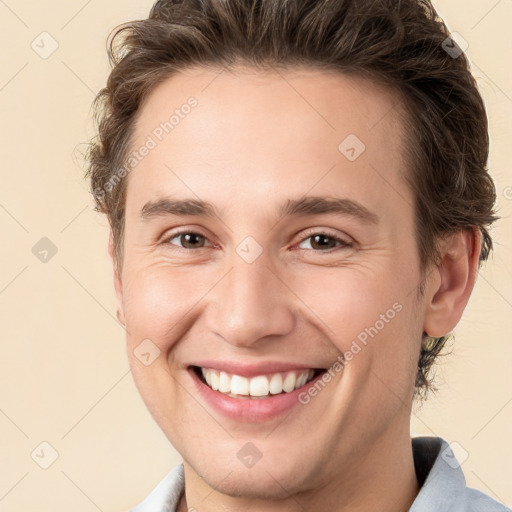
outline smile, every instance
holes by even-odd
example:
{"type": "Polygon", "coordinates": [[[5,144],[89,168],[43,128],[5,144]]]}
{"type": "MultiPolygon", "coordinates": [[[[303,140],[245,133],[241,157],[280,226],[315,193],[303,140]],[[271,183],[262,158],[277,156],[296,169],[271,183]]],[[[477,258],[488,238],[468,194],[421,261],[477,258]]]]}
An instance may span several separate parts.
{"type": "Polygon", "coordinates": [[[213,390],[224,394],[233,398],[263,398],[284,393],[289,393],[300,388],[312,380],[321,370],[309,369],[274,373],[270,374],[258,375],[250,378],[210,368],[204,368],[194,367],[194,370],[201,380],[213,390]]]}
{"type": "Polygon", "coordinates": [[[287,414],[291,409],[306,410],[298,397],[308,387],[314,385],[326,372],[326,368],[312,368],[288,363],[268,361],[253,365],[224,361],[203,361],[186,367],[193,386],[206,407],[212,411],[239,423],[245,422],[251,424],[277,420],[287,414]]]}

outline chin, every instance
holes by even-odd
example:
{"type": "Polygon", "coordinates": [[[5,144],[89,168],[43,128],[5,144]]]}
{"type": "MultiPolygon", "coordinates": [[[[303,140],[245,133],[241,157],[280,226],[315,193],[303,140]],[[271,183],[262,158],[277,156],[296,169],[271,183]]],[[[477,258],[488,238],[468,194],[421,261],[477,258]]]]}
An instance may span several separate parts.
{"type": "Polygon", "coordinates": [[[224,494],[233,497],[244,497],[252,500],[259,499],[267,501],[270,500],[279,500],[288,498],[290,494],[299,489],[303,491],[304,487],[301,476],[297,472],[296,468],[274,468],[274,471],[270,473],[262,468],[259,470],[255,467],[250,470],[245,471],[237,470],[222,479],[218,475],[212,480],[204,478],[211,487],[224,494]]]}
{"type": "Polygon", "coordinates": [[[284,458],[281,456],[262,458],[251,467],[245,467],[237,458],[226,460],[225,454],[218,457],[212,453],[210,460],[206,461],[200,456],[193,457],[197,463],[193,464],[186,462],[189,467],[203,479],[208,486],[223,494],[233,497],[244,497],[250,499],[273,500],[281,500],[289,497],[290,493],[308,490],[307,482],[312,483],[312,478],[307,475],[313,471],[305,467],[300,461],[296,461],[289,457],[284,458]]]}

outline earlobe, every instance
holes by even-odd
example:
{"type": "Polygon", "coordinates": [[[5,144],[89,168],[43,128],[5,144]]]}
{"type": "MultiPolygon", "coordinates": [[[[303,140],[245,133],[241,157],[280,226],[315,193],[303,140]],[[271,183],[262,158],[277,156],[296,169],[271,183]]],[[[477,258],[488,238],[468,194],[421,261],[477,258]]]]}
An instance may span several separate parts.
{"type": "Polygon", "coordinates": [[[441,337],[452,331],[459,321],[468,302],[474,286],[478,269],[480,251],[482,238],[479,229],[467,229],[448,236],[441,244],[440,261],[434,273],[436,278],[431,280],[431,287],[427,286],[428,291],[424,325],[424,330],[427,335],[434,337],[441,337]]]}

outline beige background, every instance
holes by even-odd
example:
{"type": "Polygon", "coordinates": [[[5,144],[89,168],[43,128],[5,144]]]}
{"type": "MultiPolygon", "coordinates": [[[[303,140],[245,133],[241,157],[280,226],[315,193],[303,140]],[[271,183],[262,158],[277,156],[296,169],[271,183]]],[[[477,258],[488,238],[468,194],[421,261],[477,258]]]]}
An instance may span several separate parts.
{"type": "MultiPolygon", "coordinates": [[[[0,0],[0,88],[1,162],[0,215],[0,312],[2,332],[0,355],[0,511],[122,511],[139,502],[180,459],[146,411],[134,385],[126,359],[123,330],[117,323],[107,242],[107,221],[92,210],[92,201],[83,177],[82,145],[93,135],[90,107],[95,93],[104,85],[108,69],[104,42],[111,28],[120,23],[148,15],[151,0],[78,0],[40,2],[19,0],[0,0]],[[45,264],[31,250],[43,236],[48,237],[58,250],[45,264]],[[60,454],[46,471],[39,466],[51,461],[52,450],[39,444],[45,440],[60,454]],[[46,60],[36,53],[50,50],[52,41],[45,31],[60,45],[46,60]]],[[[496,247],[494,258],[482,269],[472,300],[456,332],[458,340],[438,372],[439,393],[414,414],[411,430],[416,435],[439,435],[458,446],[459,454],[468,455],[462,464],[468,483],[512,507],[510,426],[512,421],[512,288],[512,167],[512,73],[510,68],[512,3],[508,0],[440,0],[435,3],[451,28],[463,36],[489,110],[492,142],[490,166],[498,189],[500,220],[493,231],[496,247]]]]}

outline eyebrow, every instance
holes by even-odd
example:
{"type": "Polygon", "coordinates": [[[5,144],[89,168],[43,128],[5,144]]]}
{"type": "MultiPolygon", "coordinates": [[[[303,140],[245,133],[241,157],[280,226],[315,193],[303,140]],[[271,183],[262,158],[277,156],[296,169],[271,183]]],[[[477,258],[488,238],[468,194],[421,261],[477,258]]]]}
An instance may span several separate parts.
{"type": "MultiPolygon", "coordinates": [[[[314,196],[307,196],[299,199],[289,199],[278,209],[278,215],[285,217],[297,217],[322,214],[332,214],[352,217],[369,224],[378,224],[379,217],[361,204],[352,199],[314,196]]],[[[206,201],[195,199],[177,199],[170,197],[167,197],[145,203],[140,213],[141,218],[145,220],[166,215],[185,216],[202,216],[210,218],[221,218],[215,206],[206,201]]]]}

